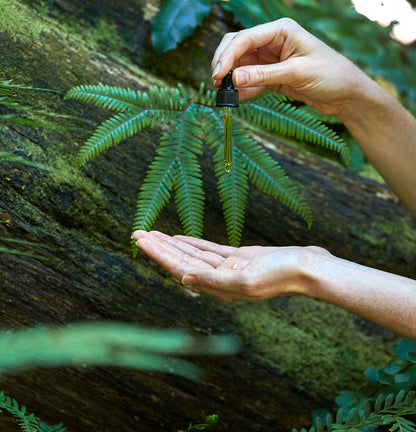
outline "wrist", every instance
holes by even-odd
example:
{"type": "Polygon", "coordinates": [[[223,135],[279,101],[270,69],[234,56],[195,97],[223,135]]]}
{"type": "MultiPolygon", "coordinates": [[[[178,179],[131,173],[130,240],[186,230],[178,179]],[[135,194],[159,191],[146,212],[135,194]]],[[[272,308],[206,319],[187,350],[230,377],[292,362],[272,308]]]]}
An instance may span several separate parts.
{"type": "Polygon", "coordinates": [[[325,268],[334,257],[330,252],[323,248],[315,246],[309,246],[301,248],[301,253],[298,259],[298,283],[295,284],[296,289],[289,294],[299,294],[314,298],[319,298],[319,293],[323,280],[323,272],[325,268]]]}
{"type": "Polygon", "coordinates": [[[392,101],[396,102],[393,97],[373,80],[362,72],[360,71],[361,76],[352,84],[349,96],[344,102],[340,111],[337,116],[345,125],[349,129],[357,125],[361,125],[364,123],[369,124],[380,121],[381,118],[384,118],[386,109],[391,105],[392,101]]]}

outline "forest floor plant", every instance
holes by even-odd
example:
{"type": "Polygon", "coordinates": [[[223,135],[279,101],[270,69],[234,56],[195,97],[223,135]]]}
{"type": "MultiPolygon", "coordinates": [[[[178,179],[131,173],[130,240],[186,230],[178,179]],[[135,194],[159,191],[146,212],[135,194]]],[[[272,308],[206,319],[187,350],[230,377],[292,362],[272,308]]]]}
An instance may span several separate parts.
{"type": "MultiPolygon", "coordinates": [[[[406,339],[402,339],[397,346],[391,359],[384,367],[377,369],[370,368],[366,370],[367,383],[356,391],[344,390],[335,400],[340,407],[336,413],[335,418],[328,410],[322,410],[315,412],[313,425],[310,429],[302,428],[299,432],[375,432],[379,430],[395,432],[416,432],[415,418],[416,414],[416,393],[414,389],[416,382],[416,342],[406,339]]],[[[132,358],[131,349],[137,341],[136,329],[132,326],[110,324],[110,327],[99,328],[96,324],[74,328],[62,329],[56,334],[71,345],[69,351],[74,350],[71,341],[80,329],[85,333],[81,339],[95,340],[96,336],[100,336],[99,341],[85,349],[93,351],[100,346],[105,348],[106,344],[117,342],[131,352],[127,355],[132,358]]],[[[33,414],[27,413],[25,406],[21,406],[13,399],[0,392],[0,412],[7,412],[15,418],[23,432],[65,432],[62,423],[53,426],[49,426],[42,422],[33,414]]],[[[198,424],[190,424],[186,430],[179,430],[176,432],[189,432],[193,430],[203,430],[219,422],[219,417],[214,414],[206,417],[205,422],[198,424]]],[[[43,339],[46,345],[57,336],[52,334],[50,329],[40,329],[35,341],[43,339]]],[[[172,339],[171,335],[162,332],[157,336],[148,331],[145,350],[151,347],[155,348],[153,338],[167,337],[172,339]]],[[[31,338],[30,332],[25,330],[17,334],[18,342],[16,346],[28,346],[27,340],[31,338]]],[[[185,333],[181,330],[179,341],[176,348],[184,347],[188,349],[190,345],[185,340],[181,340],[185,333]]],[[[17,337],[14,335],[3,335],[3,343],[9,338],[17,337]]],[[[62,355],[58,348],[57,354],[62,355]]],[[[299,431],[294,428],[293,432],[299,431]]],[[[211,345],[210,341],[207,346],[211,345]]]]}

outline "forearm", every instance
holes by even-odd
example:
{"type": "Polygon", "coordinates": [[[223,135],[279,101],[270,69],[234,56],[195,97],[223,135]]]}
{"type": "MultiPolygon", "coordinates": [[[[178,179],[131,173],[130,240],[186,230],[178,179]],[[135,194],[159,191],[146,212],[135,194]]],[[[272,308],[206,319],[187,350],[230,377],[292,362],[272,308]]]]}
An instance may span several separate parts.
{"type": "Polygon", "coordinates": [[[367,77],[362,79],[354,96],[346,102],[343,110],[338,117],[345,124],[369,160],[398,196],[404,205],[416,216],[416,120],[398,101],[367,77]]]}
{"type": "Polygon", "coordinates": [[[329,255],[321,257],[319,266],[312,267],[312,281],[306,293],[310,296],[330,303],[343,308],[409,338],[416,339],[416,281],[386,272],[370,268],[329,255]]]}

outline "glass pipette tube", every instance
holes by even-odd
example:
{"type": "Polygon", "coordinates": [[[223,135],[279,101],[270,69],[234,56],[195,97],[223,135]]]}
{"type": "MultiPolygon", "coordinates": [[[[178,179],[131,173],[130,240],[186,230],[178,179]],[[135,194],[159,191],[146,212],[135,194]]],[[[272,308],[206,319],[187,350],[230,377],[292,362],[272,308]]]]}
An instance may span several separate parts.
{"type": "Polygon", "coordinates": [[[227,173],[231,171],[232,161],[232,117],[231,110],[232,110],[231,106],[225,106],[224,109],[224,160],[225,170],[227,173]]]}

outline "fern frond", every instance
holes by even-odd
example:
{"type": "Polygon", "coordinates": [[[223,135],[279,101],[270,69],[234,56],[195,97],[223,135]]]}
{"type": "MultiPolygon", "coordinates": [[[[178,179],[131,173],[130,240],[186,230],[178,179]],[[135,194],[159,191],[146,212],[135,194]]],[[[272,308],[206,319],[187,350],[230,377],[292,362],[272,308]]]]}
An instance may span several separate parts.
{"type": "Polygon", "coordinates": [[[175,139],[178,147],[177,156],[177,171],[175,179],[175,200],[178,212],[185,234],[197,237],[202,236],[203,222],[204,194],[203,191],[200,166],[195,154],[202,154],[202,144],[200,125],[196,120],[192,109],[188,109],[183,116],[183,120],[177,126],[172,138],[175,139]]]}
{"type": "Polygon", "coordinates": [[[239,150],[235,146],[233,149],[233,165],[231,171],[227,173],[224,168],[224,151],[223,146],[220,146],[215,155],[215,169],[218,180],[218,189],[224,213],[228,237],[230,245],[237,247],[239,246],[244,223],[247,198],[249,188],[247,171],[239,150]]]}
{"type": "Polygon", "coordinates": [[[284,101],[281,101],[277,94],[272,93],[250,103],[240,105],[237,113],[241,118],[246,119],[267,129],[289,136],[293,136],[300,140],[305,140],[338,152],[344,158],[348,158],[348,151],[346,143],[331,129],[321,122],[306,112],[300,110],[284,101]]]}
{"type": "Polygon", "coordinates": [[[305,219],[309,227],[312,225],[312,215],[309,207],[301,197],[295,185],[294,185],[276,160],[272,159],[265,149],[259,145],[256,141],[249,137],[248,131],[241,127],[236,129],[233,134],[234,142],[234,146],[238,148],[239,152],[239,156],[244,162],[250,178],[258,187],[273,198],[277,198],[285,205],[305,219]]]}
{"type": "Polygon", "coordinates": [[[205,86],[203,82],[200,86],[199,90],[196,97],[196,102],[203,105],[210,106],[215,106],[216,100],[216,91],[212,91],[208,89],[209,90],[205,91],[205,86]]]}
{"type": "Polygon", "coordinates": [[[83,85],[72,88],[68,91],[64,99],[72,99],[93,104],[96,106],[110,109],[121,112],[132,111],[140,111],[143,93],[134,91],[128,88],[111,87],[106,85],[83,85]]]}
{"type": "Polygon", "coordinates": [[[107,120],[100,125],[89,139],[85,142],[80,151],[77,158],[77,166],[80,167],[92,158],[101,153],[110,147],[119,143],[128,137],[132,136],[147,126],[154,126],[164,121],[170,121],[173,117],[181,115],[180,113],[173,111],[166,112],[162,110],[144,110],[137,113],[120,113],[107,120]]]}
{"type": "Polygon", "coordinates": [[[171,191],[175,187],[175,199],[180,219],[186,234],[198,236],[202,235],[203,203],[203,192],[200,168],[195,155],[202,153],[202,139],[197,137],[200,133],[200,127],[194,116],[195,108],[191,106],[174,122],[166,135],[162,137],[156,157],[149,169],[139,194],[137,209],[135,218],[134,229],[149,229],[169,199],[171,191]]]}
{"type": "Polygon", "coordinates": [[[65,98],[91,103],[97,106],[111,109],[120,112],[138,112],[144,109],[163,109],[182,110],[188,101],[182,98],[178,89],[166,89],[155,86],[150,88],[148,93],[139,91],[135,91],[129,88],[121,88],[104,85],[83,85],[72,88],[68,91],[65,98]]]}
{"type": "Polygon", "coordinates": [[[224,140],[224,135],[223,116],[218,113],[219,112],[209,107],[201,107],[200,109],[202,130],[206,143],[210,148],[214,148],[223,144],[224,140]]]}
{"type": "Polygon", "coordinates": [[[1,390],[0,395],[0,413],[2,409],[3,409],[11,413],[18,423],[20,428],[24,432],[37,432],[38,430],[39,419],[32,414],[26,414],[26,408],[24,405],[20,406],[15,399],[13,399],[6,395],[1,390]]]}
{"type": "Polygon", "coordinates": [[[146,174],[146,177],[140,189],[134,223],[133,230],[149,230],[159,214],[168,201],[175,181],[176,169],[177,167],[176,152],[174,148],[171,153],[163,152],[163,155],[157,155],[151,164],[146,174]]]}
{"type": "Polygon", "coordinates": [[[66,430],[62,423],[57,424],[57,425],[50,426],[42,422],[40,422],[39,425],[38,432],[65,432],[66,430]]]}

